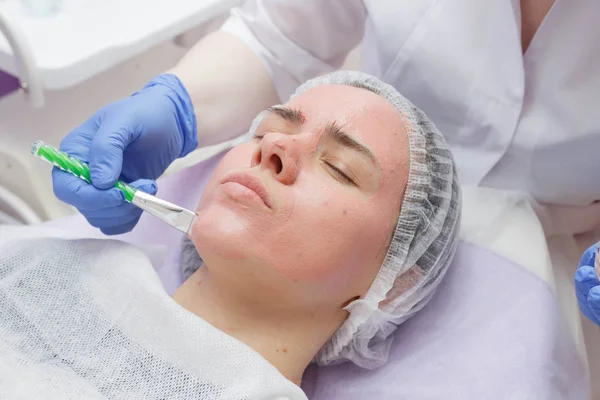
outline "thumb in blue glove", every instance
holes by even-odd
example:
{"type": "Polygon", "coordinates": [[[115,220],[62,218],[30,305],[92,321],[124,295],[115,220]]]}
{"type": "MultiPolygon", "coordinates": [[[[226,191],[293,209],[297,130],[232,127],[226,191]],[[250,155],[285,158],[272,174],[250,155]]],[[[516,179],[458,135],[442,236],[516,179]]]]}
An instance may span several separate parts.
{"type": "Polygon", "coordinates": [[[600,281],[594,268],[595,256],[595,252],[598,245],[597,243],[586,250],[582,257],[575,275],[575,283],[576,293],[580,309],[585,316],[597,325],[600,325],[600,281]]]}

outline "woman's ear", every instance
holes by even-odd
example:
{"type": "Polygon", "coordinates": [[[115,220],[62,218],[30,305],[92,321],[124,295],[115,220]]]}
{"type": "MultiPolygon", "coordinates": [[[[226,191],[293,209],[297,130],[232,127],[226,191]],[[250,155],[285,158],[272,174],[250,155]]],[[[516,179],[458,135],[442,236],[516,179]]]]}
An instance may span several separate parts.
{"type": "Polygon", "coordinates": [[[357,295],[351,298],[342,304],[341,308],[343,309],[345,308],[351,303],[356,300],[360,299],[362,297],[357,295]]]}
{"type": "Polygon", "coordinates": [[[405,272],[396,278],[391,289],[390,289],[386,295],[386,298],[379,303],[379,307],[389,304],[391,300],[396,298],[417,284],[422,280],[425,273],[418,265],[414,265],[405,272]]]}

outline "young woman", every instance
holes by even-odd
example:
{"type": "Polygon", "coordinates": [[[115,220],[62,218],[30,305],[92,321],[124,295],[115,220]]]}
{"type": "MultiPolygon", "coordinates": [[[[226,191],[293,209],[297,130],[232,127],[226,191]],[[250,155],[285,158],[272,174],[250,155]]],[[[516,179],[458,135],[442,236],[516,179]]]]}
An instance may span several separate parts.
{"type": "Polygon", "coordinates": [[[286,105],[272,107],[259,115],[249,132],[252,138],[231,150],[218,165],[197,206],[198,215],[190,237],[204,264],[169,298],[144,254],[122,242],[103,240],[68,240],[52,238],[21,240],[4,237],[0,242],[0,376],[9,382],[7,394],[36,398],[103,398],[306,399],[299,386],[305,369],[312,361],[324,364],[350,360],[369,369],[385,362],[393,330],[428,301],[451,261],[458,237],[460,198],[454,163],[443,139],[426,117],[391,87],[362,73],[338,72],[307,82],[286,105]]]}

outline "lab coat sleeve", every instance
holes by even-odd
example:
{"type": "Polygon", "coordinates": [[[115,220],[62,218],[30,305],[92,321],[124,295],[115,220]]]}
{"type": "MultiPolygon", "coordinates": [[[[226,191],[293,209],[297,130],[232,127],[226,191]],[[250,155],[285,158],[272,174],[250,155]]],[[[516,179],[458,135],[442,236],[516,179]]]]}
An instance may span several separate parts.
{"type": "Polygon", "coordinates": [[[242,39],[260,58],[268,70],[281,100],[286,101],[300,84],[311,78],[337,69],[342,65],[348,53],[362,41],[366,17],[366,10],[362,0],[249,0],[242,7],[233,9],[230,16],[221,29],[231,33],[242,39]]]}

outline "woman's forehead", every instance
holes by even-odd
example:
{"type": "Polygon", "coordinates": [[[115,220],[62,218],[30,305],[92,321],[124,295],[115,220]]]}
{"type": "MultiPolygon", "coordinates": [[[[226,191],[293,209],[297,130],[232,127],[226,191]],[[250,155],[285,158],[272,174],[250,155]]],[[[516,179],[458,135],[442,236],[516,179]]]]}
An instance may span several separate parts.
{"type": "Polygon", "coordinates": [[[403,121],[397,110],[388,102],[377,94],[362,88],[357,88],[344,85],[321,85],[298,95],[288,102],[286,106],[300,110],[307,119],[306,122],[311,124],[326,123],[350,124],[364,129],[368,131],[370,127],[391,129],[391,131],[405,134],[403,121]]]}

